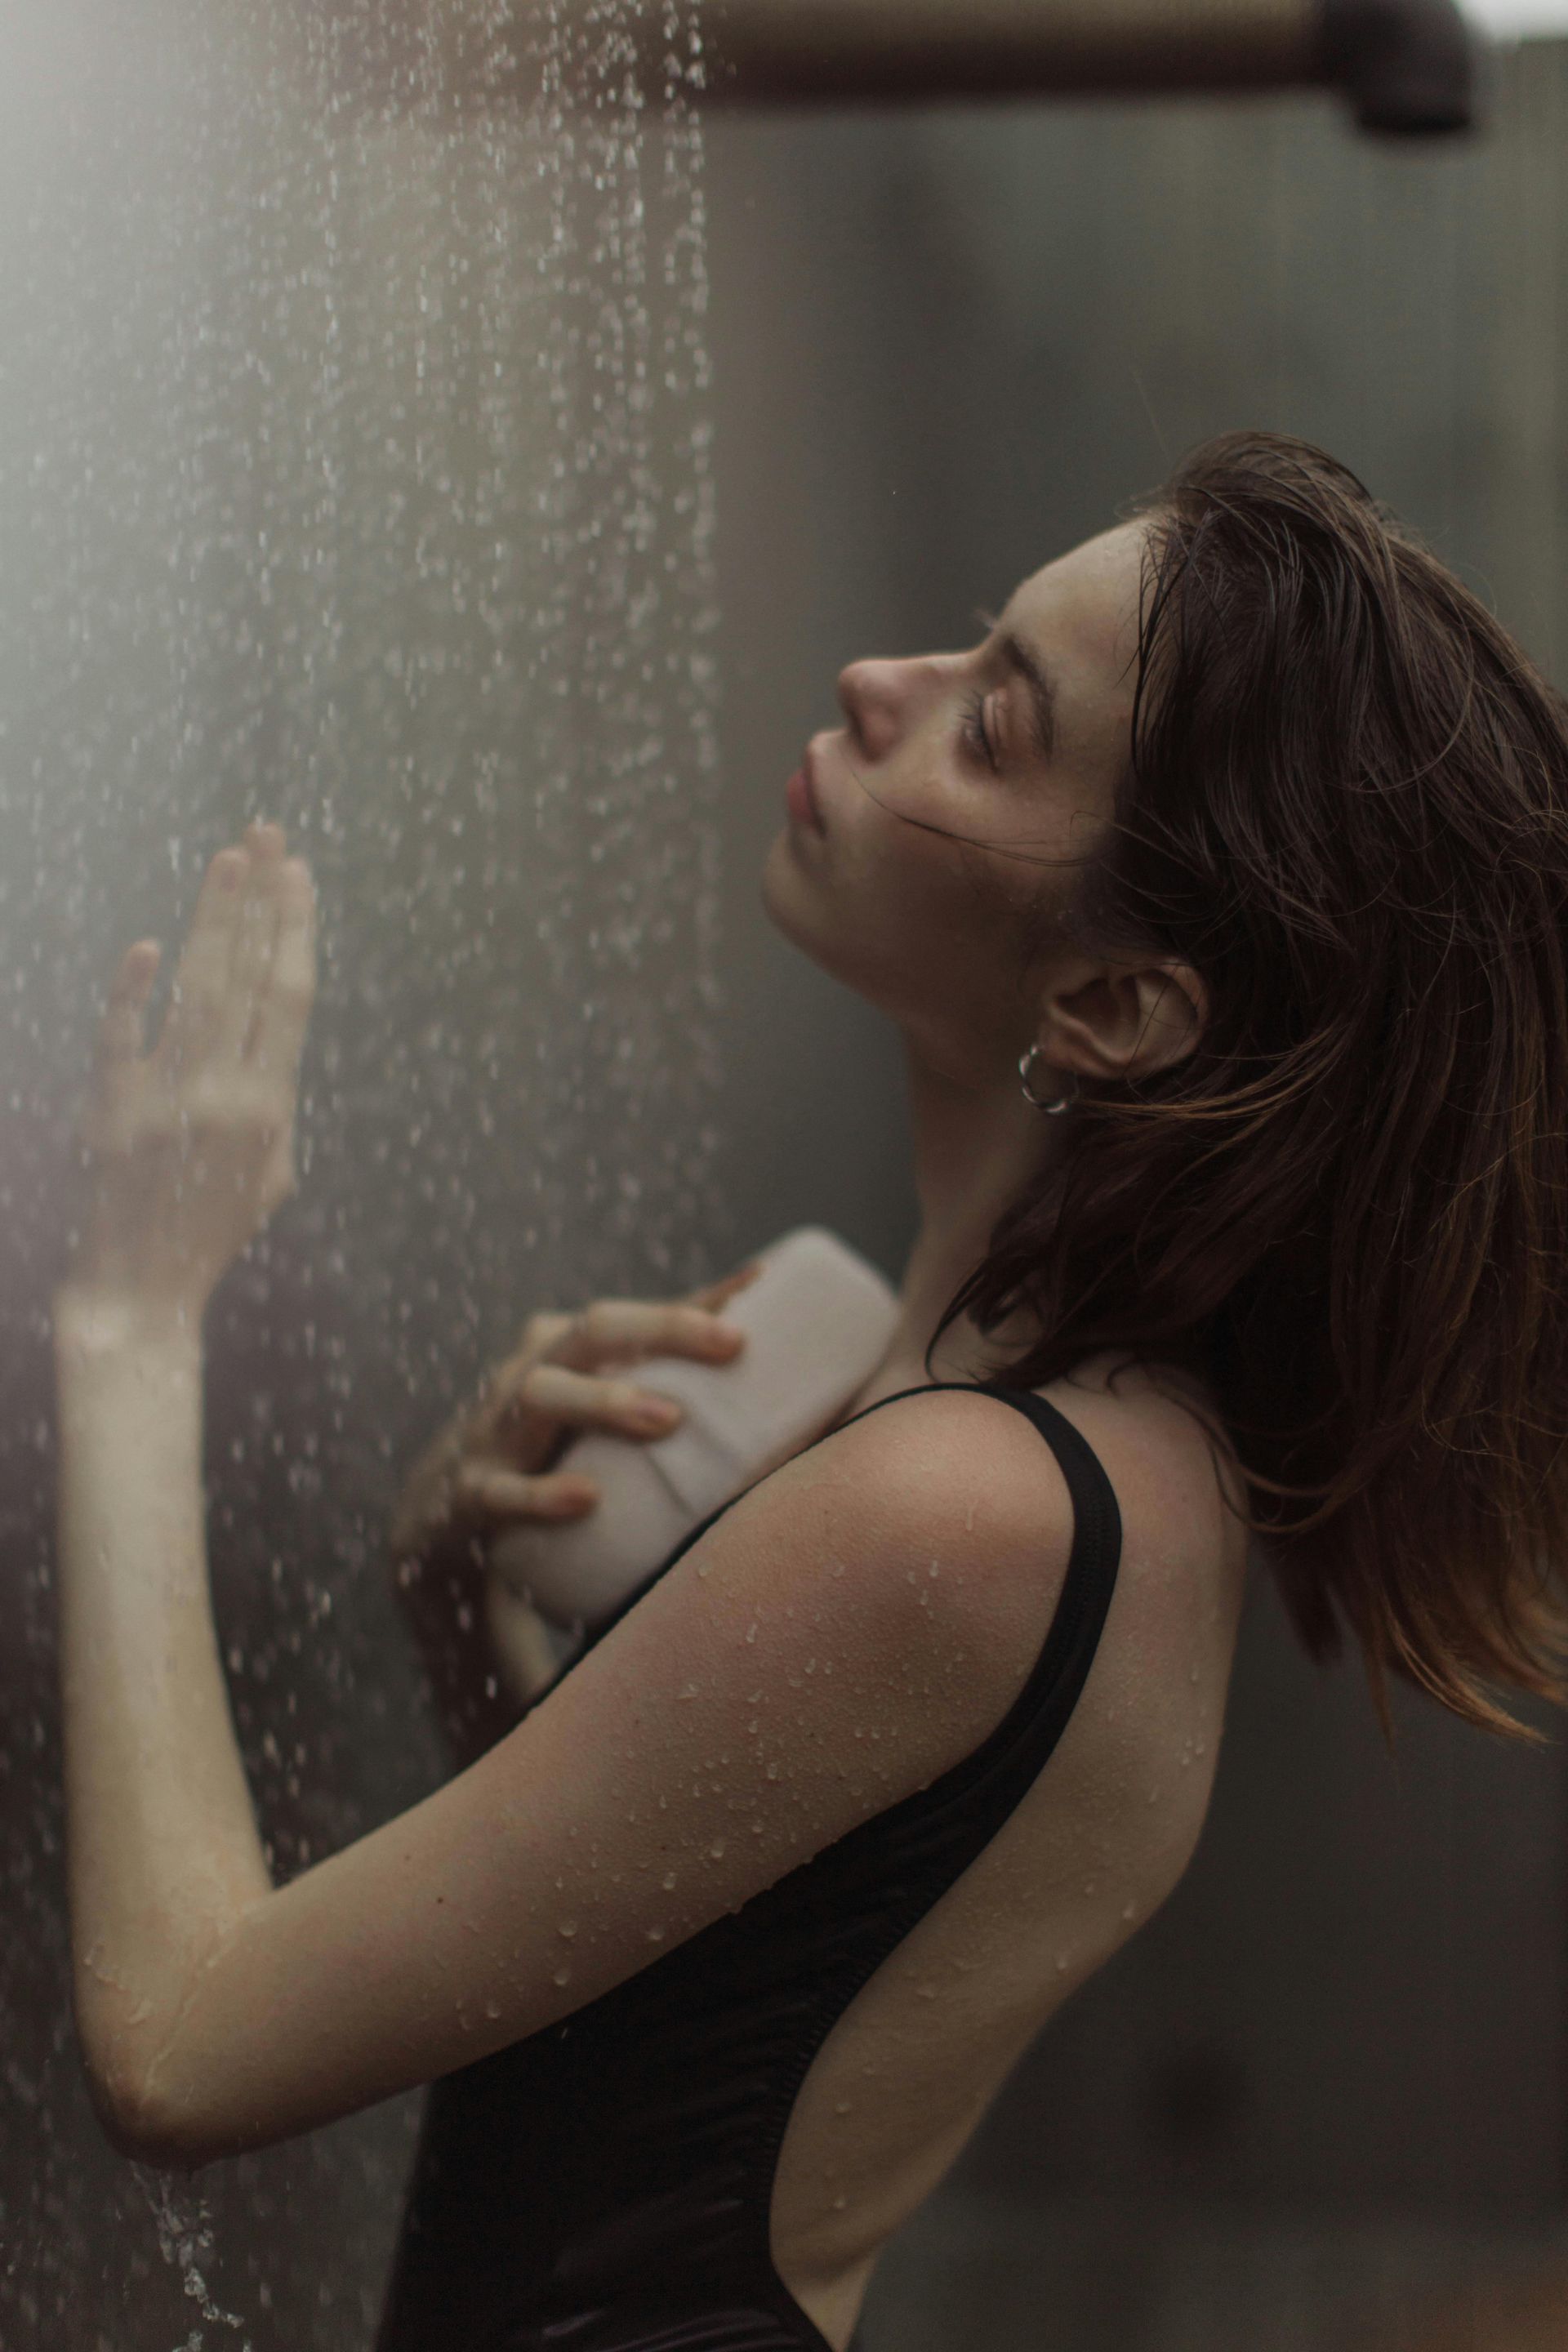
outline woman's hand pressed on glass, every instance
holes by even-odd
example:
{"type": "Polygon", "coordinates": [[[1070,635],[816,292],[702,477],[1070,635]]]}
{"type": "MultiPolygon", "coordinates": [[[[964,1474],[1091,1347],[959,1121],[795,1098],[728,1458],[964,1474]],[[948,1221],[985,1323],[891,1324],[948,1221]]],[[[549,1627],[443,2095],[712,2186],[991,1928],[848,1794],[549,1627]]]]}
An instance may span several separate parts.
{"type": "Polygon", "coordinates": [[[208,865],[157,1043],[144,1053],[143,1023],[161,958],[157,941],[139,940],[122,958],[113,978],[77,1133],[90,1171],[90,1207],[64,1283],[68,1289],[111,1294],[198,1322],[216,1283],[297,1187],[294,1140],[300,1062],[316,987],[316,896],[305,860],[286,857],[282,828],[258,823],[208,865]]]}

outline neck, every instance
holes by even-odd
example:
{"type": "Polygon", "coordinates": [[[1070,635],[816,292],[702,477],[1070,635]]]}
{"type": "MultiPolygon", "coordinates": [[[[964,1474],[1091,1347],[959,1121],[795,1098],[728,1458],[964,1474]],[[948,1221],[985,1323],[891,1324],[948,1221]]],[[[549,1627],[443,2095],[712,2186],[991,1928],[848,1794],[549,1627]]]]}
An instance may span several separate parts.
{"type": "MultiPolygon", "coordinates": [[[[900,1287],[900,1318],[885,1360],[887,1369],[906,1371],[911,1381],[924,1380],[923,1354],[952,1297],[986,1255],[996,1218],[1047,1168],[1058,1144],[1058,1125],[1027,1104],[1016,1081],[1000,1088],[962,1087],[932,1069],[906,1040],[905,1046],[920,1223],[900,1287]]],[[[1020,1314],[986,1341],[965,1313],[950,1325],[931,1361],[937,1379],[983,1378],[1000,1342],[1011,1349],[1035,1335],[1031,1318],[1020,1314]]]]}

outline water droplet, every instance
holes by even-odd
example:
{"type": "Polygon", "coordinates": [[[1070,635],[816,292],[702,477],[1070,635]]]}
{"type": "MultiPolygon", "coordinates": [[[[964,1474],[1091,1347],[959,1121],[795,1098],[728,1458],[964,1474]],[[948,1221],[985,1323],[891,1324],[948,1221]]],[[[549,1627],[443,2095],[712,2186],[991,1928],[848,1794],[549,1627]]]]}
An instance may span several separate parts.
{"type": "Polygon", "coordinates": [[[563,1922],[558,1926],[557,1932],[562,1937],[568,1938],[574,1937],[578,1931],[578,1923],[574,1920],[563,1922]]]}

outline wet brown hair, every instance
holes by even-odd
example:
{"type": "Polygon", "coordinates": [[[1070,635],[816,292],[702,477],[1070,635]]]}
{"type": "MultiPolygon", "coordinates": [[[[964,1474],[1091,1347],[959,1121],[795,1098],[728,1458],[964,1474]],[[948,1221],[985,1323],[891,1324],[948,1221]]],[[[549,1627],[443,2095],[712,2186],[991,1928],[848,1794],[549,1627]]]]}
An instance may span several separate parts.
{"type": "Polygon", "coordinates": [[[1042,909],[1025,958],[1066,930],[1104,952],[1179,957],[1205,979],[1210,1014],[1191,1054],[1152,1076],[1084,1087],[1044,1181],[1009,1207],[931,1340],[965,1309],[985,1335],[1022,1303],[1047,1335],[992,1377],[1034,1388],[1105,1348],[1201,1373],[1247,1481],[1247,1518],[1308,1653],[1326,1660],[1357,1639],[1385,1737],[1391,1672],[1477,1726],[1537,1739],[1488,1694],[1489,1684],[1568,1702],[1557,1662],[1568,1646],[1562,1575],[1568,1545],[1568,707],[1479,600],[1342,465],[1304,441],[1252,431],[1205,443],[1152,499],[1131,762],[1109,827],[1062,903],[1042,909]]]}

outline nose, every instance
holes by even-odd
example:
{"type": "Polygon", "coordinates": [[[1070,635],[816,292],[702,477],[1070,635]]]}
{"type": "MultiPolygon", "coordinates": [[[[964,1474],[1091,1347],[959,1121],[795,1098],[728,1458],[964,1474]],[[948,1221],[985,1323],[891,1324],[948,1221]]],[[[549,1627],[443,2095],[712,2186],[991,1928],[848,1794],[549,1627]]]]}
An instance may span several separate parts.
{"type": "Polygon", "coordinates": [[[918,665],[889,659],[863,659],[848,666],[838,675],[837,690],[840,703],[863,750],[872,759],[881,759],[896,747],[907,718],[910,676],[918,665]]]}

